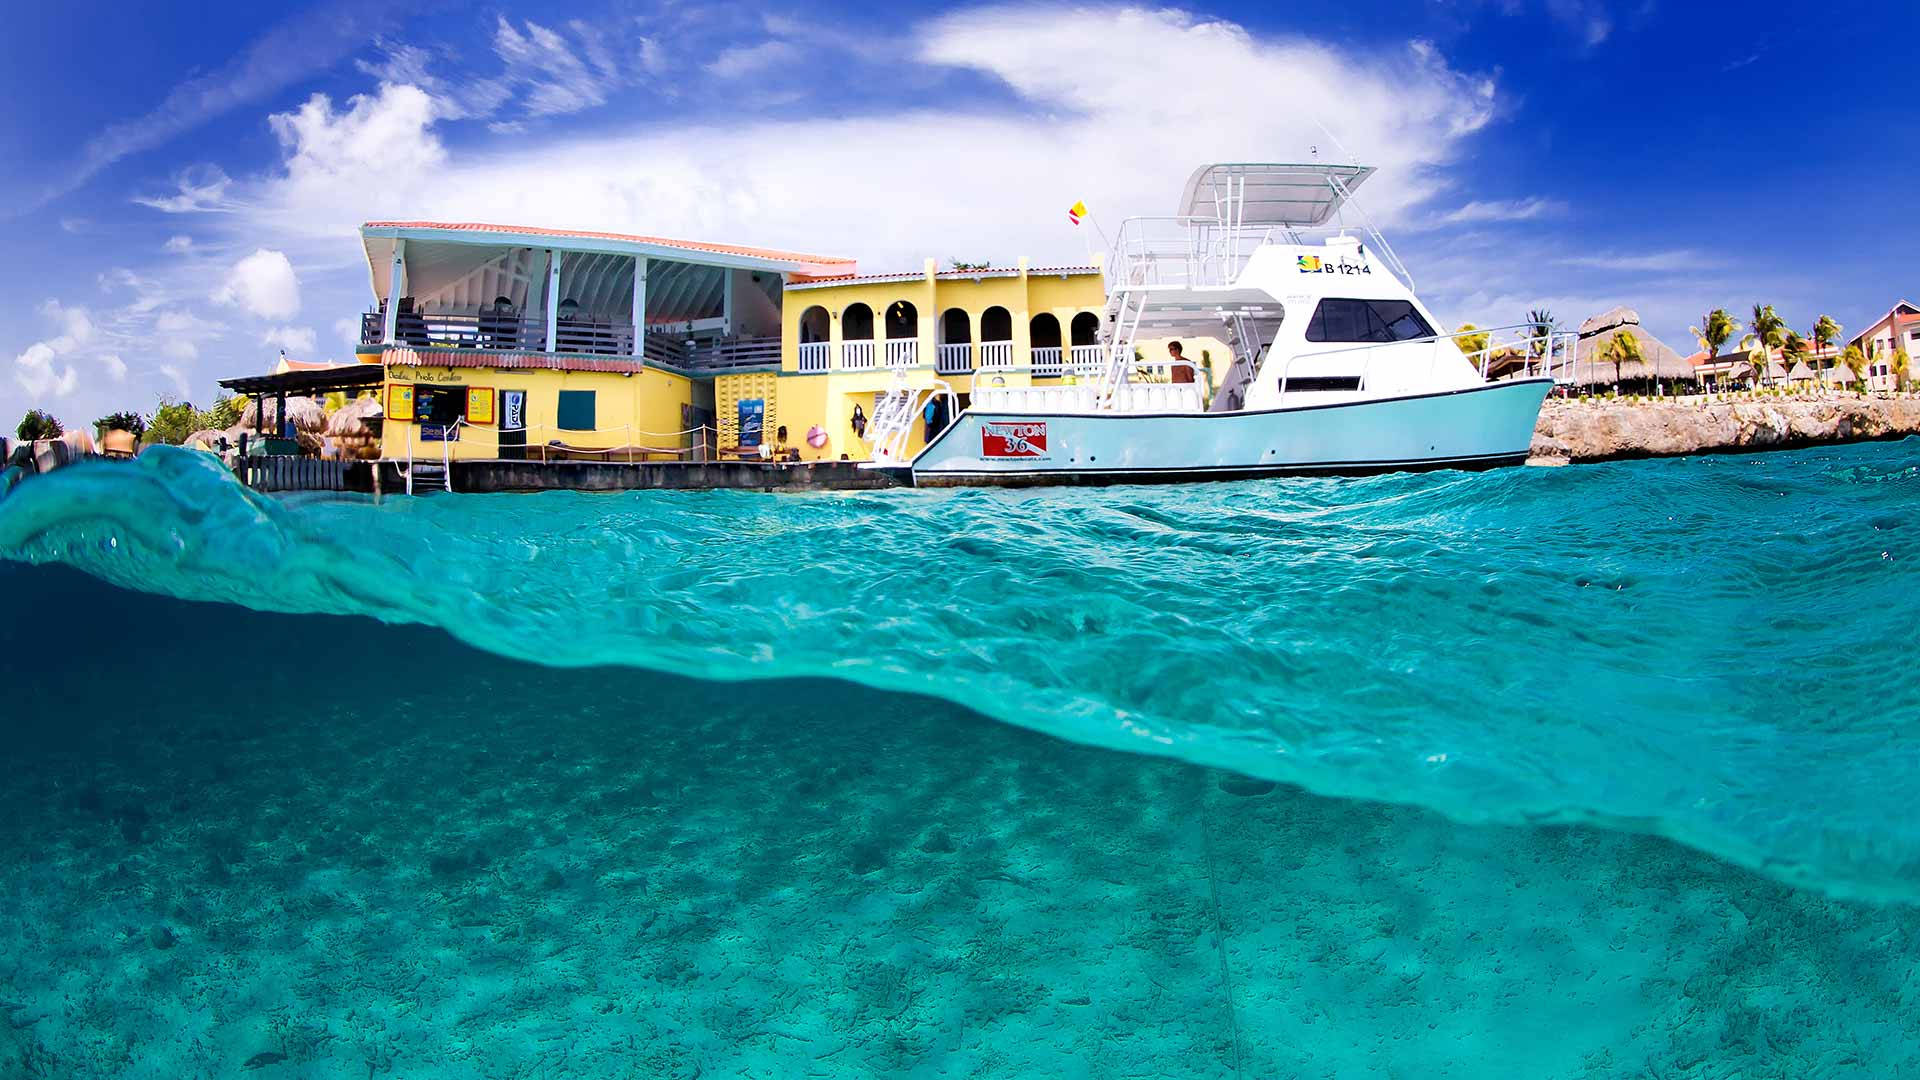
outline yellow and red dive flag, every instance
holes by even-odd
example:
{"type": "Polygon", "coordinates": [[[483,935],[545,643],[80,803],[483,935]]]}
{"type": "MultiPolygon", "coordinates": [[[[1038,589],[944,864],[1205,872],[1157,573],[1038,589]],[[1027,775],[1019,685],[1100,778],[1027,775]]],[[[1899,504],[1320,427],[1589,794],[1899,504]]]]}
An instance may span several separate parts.
{"type": "Polygon", "coordinates": [[[1071,223],[1077,225],[1088,216],[1088,209],[1083,201],[1077,201],[1069,209],[1067,213],[1071,223]]]}

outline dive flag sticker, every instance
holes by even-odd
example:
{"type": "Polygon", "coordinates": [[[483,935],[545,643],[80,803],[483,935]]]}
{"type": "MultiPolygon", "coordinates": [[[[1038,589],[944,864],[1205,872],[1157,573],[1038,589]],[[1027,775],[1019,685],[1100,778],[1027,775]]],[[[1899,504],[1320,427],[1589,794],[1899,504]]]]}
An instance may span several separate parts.
{"type": "Polygon", "coordinates": [[[1048,455],[1046,421],[1032,422],[984,422],[981,431],[982,445],[981,454],[982,458],[997,458],[1046,459],[1048,455]]]}

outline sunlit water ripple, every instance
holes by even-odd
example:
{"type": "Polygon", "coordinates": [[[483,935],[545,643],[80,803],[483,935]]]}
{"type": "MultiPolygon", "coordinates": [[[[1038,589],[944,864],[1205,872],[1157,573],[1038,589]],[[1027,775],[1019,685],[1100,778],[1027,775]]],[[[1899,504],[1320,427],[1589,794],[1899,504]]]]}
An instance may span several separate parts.
{"type": "Polygon", "coordinates": [[[1071,740],[1220,766],[1327,794],[1420,805],[1468,822],[1591,821],[1668,836],[1787,881],[1850,897],[1904,901],[1920,896],[1920,692],[1912,675],[1920,597],[1912,508],[1920,494],[1920,441],[1773,454],[1491,472],[1089,490],[756,494],[729,492],[278,499],[247,492],[206,456],[159,449],[128,465],[83,465],[16,485],[0,502],[0,557],[69,564],[124,587],[283,612],[342,612],[437,626],[482,649],[554,666],[621,664],[723,680],[823,675],[947,698],[993,718],[1071,740]]]}

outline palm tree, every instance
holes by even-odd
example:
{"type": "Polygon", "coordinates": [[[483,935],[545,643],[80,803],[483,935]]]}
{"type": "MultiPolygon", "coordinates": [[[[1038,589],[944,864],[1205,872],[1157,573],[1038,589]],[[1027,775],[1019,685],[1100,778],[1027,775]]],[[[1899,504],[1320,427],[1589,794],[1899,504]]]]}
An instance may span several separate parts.
{"type": "Polygon", "coordinates": [[[1611,338],[1602,353],[1603,361],[1612,363],[1615,369],[1615,377],[1614,391],[1617,398],[1622,378],[1622,367],[1627,364],[1641,362],[1644,358],[1638,339],[1631,333],[1621,329],[1611,338]]]}
{"type": "Polygon", "coordinates": [[[1846,367],[1858,377],[1861,371],[1868,366],[1867,358],[1857,345],[1849,345],[1838,357],[1837,363],[1846,367]]]}
{"type": "Polygon", "coordinates": [[[1904,347],[1895,350],[1890,362],[1890,372],[1894,379],[1895,389],[1902,390],[1907,389],[1910,364],[1910,358],[1904,347]]]}
{"type": "Polygon", "coordinates": [[[1740,339],[1741,347],[1751,349],[1758,348],[1762,354],[1761,362],[1755,366],[1758,377],[1764,380],[1767,366],[1768,353],[1781,345],[1785,331],[1785,325],[1772,306],[1755,303],[1749,323],[1749,332],[1740,339]]]}
{"type": "Polygon", "coordinates": [[[1724,308],[1717,308],[1704,316],[1700,327],[1690,327],[1689,331],[1709,357],[1717,355],[1739,330],[1740,326],[1724,308]]]}
{"type": "Polygon", "coordinates": [[[1544,355],[1547,337],[1553,332],[1555,321],[1551,311],[1546,309],[1533,309],[1528,312],[1526,322],[1530,329],[1529,356],[1544,355]]]}
{"type": "Polygon", "coordinates": [[[1843,330],[1842,326],[1829,315],[1823,314],[1818,317],[1812,331],[1812,338],[1820,351],[1825,352],[1837,342],[1843,330]]]}

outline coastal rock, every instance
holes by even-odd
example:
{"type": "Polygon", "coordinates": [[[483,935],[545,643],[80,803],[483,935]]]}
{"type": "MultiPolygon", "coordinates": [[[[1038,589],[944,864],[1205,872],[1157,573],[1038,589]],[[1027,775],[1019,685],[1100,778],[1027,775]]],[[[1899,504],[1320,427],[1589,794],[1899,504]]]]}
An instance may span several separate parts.
{"type": "Polygon", "coordinates": [[[1647,402],[1579,400],[1549,400],[1541,412],[1531,450],[1532,457],[1587,461],[1782,447],[1920,434],[1920,398],[1879,397],[1793,398],[1710,402],[1682,399],[1647,402]]]}

